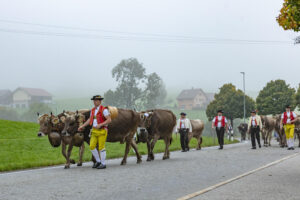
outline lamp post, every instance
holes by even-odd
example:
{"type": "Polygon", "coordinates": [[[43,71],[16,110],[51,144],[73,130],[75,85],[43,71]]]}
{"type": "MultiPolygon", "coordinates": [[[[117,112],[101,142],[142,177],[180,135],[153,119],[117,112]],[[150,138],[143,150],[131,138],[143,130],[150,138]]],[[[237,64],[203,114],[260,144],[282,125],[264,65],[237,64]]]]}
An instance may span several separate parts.
{"type": "Polygon", "coordinates": [[[240,72],[243,76],[243,83],[244,97],[244,122],[245,124],[246,112],[246,106],[245,95],[246,97],[245,90],[245,72],[240,72]]]}

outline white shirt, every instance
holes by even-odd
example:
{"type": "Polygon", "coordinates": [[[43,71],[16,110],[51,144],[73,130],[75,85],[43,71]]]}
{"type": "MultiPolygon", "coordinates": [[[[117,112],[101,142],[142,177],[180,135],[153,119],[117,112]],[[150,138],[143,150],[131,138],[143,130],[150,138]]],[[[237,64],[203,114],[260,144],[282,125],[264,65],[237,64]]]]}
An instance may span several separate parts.
{"type": "Polygon", "coordinates": [[[188,118],[180,119],[182,118],[178,119],[176,127],[176,129],[179,129],[184,128],[189,129],[189,133],[190,132],[194,131],[192,130],[192,126],[190,120],[188,118]]]}
{"type": "Polygon", "coordinates": [[[180,120],[181,124],[181,128],[186,128],[185,125],[185,119],[182,119],[180,120]]]}
{"type": "Polygon", "coordinates": [[[251,122],[252,120],[252,126],[257,126],[259,124],[256,124],[255,119],[256,121],[256,116],[252,116],[251,118],[252,118],[251,122]]]}
{"type": "MultiPolygon", "coordinates": [[[[104,117],[106,117],[110,115],[109,111],[107,110],[109,109],[104,109],[103,112],[104,117]]],[[[96,127],[98,124],[97,120],[98,119],[94,118],[93,123],[93,127],[96,127]]],[[[96,116],[100,108],[100,106],[98,106],[95,111],[94,115],[96,116]]]]}
{"type": "MultiPolygon", "coordinates": [[[[296,112],[287,112],[287,123],[290,123],[291,119],[290,115],[291,117],[291,113],[292,113],[294,118],[295,118],[298,116],[294,113],[296,112]]],[[[284,119],[284,112],[281,116],[281,119],[284,119]]]]}
{"type": "MultiPolygon", "coordinates": [[[[217,116],[218,118],[218,122],[217,127],[220,127],[218,128],[222,127],[222,122],[221,124],[222,118],[224,116],[217,116]]],[[[229,123],[228,122],[226,116],[225,119],[225,124],[229,123]]],[[[216,120],[216,116],[213,120],[213,122],[214,124],[216,120]]]]}

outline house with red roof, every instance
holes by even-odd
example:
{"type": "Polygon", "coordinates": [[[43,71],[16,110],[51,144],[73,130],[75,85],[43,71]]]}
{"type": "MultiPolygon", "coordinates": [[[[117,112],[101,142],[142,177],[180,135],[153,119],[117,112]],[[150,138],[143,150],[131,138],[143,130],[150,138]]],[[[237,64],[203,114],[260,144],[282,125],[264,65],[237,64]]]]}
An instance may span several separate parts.
{"type": "Polygon", "coordinates": [[[205,93],[202,89],[198,88],[196,89],[192,88],[192,89],[181,90],[183,91],[178,95],[177,99],[178,107],[182,110],[205,109],[208,104],[214,99],[214,93],[205,93]]]}
{"type": "Polygon", "coordinates": [[[52,96],[50,93],[43,89],[37,88],[32,88],[18,87],[12,94],[12,107],[17,108],[28,108],[30,104],[35,103],[44,103],[48,104],[52,103],[52,96]]]}

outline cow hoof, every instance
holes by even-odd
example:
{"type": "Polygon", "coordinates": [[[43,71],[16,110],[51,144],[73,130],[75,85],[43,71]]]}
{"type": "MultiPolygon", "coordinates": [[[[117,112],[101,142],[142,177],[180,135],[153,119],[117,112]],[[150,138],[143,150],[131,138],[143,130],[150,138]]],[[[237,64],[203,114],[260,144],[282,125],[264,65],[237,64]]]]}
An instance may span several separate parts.
{"type": "Polygon", "coordinates": [[[120,165],[126,165],[126,161],[122,161],[120,165]]]}
{"type": "Polygon", "coordinates": [[[201,150],[201,148],[197,148],[196,150],[201,150]]]}
{"type": "Polygon", "coordinates": [[[82,163],[78,163],[77,166],[82,166],[82,163]]]}
{"type": "Polygon", "coordinates": [[[138,161],[137,159],[137,164],[143,163],[142,162],[142,160],[140,158],[138,161]]]}
{"type": "Polygon", "coordinates": [[[69,165],[65,165],[64,169],[69,169],[71,167],[69,165]]]}
{"type": "Polygon", "coordinates": [[[152,160],[149,156],[146,161],[151,161],[152,160]]]}
{"type": "Polygon", "coordinates": [[[76,160],[71,159],[70,158],[70,163],[73,164],[77,163],[74,161],[76,160]]]}
{"type": "Polygon", "coordinates": [[[163,160],[169,159],[169,156],[163,156],[163,160]]]}

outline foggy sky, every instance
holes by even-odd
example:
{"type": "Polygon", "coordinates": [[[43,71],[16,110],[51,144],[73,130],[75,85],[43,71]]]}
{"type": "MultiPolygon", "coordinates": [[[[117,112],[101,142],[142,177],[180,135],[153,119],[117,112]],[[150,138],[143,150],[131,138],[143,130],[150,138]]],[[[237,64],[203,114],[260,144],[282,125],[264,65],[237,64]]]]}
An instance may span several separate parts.
{"type": "MultiPolygon", "coordinates": [[[[156,72],[161,76],[169,89],[178,89],[195,87],[202,88],[207,91],[217,91],[222,84],[231,82],[242,89],[242,78],[241,71],[246,71],[246,91],[260,91],[268,81],[280,78],[285,80],[294,87],[299,85],[300,58],[300,45],[294,46],[292,39],[298,35],[290,31],[284,31],[275,21],[284,0],[212,0],[208,1],[200,0],[153,0],[149,1],[131,0],[112,0],[108,1],[90,0],[81,1],[69,0],[1,0],[0,5],[0,20],[12,20],[35,23],[139,33],[176,35],[200,37],[255,40],[291,41],[291,44],[226,44],[180,43],[157,41],[153,42],[94,39],[35,35],[0,32],[0,89],[14,89],[20,86],[27,87],[37,87],[46,89],[56,96],[84,96],[96,94],[103,94],[107,89],[115,88],[116,83],[111,74],[111,70],[123,59],[134,57],[142,62],[148,73],[156,72]]],[[[10,29],[81,34],[114,35],[106,32],[87,32],[76,30],[72,30],[49,28],[0,22],[0,29],[10,29]]]]}

